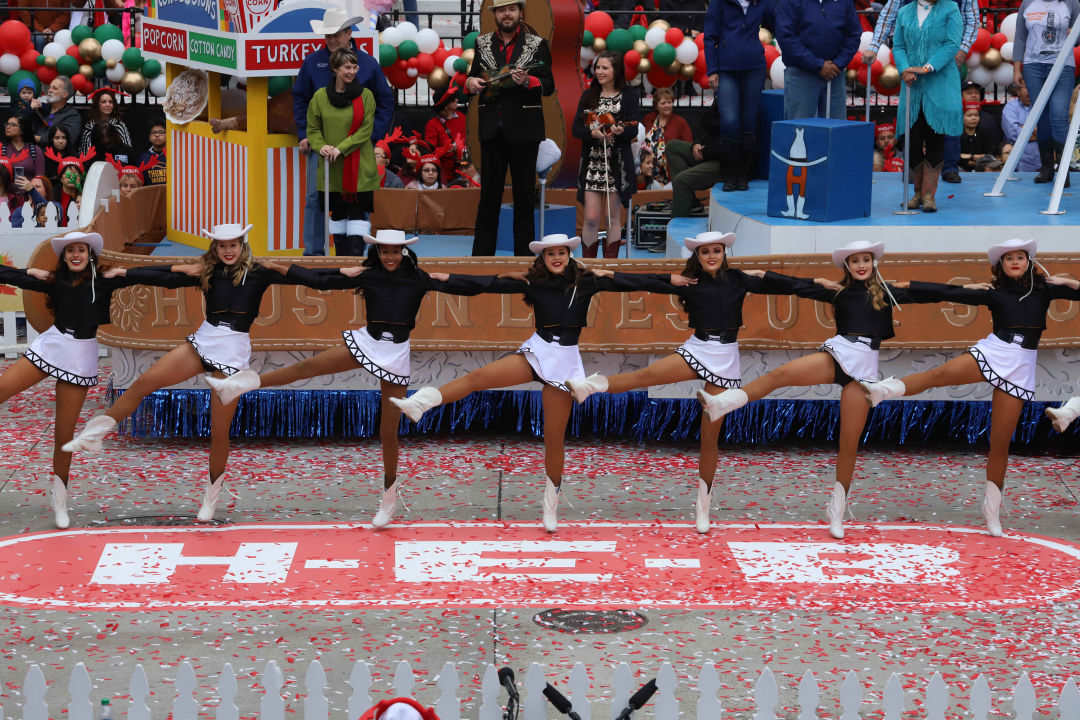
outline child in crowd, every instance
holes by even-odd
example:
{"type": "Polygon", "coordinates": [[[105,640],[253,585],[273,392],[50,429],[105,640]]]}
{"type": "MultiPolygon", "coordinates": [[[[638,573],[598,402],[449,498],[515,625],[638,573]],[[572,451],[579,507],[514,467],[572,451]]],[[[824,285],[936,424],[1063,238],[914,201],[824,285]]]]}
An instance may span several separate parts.
{"type": "Polygon", "coordinates": [[[47,220],[47,215],[48,203],[44,202],[35,204],[34,213],[35,227],[40,228],[45,227],[47,220]]]}
{"type": "Polygon", "coordinates": [[[166,126],[164,120],[155,120],[150,123],[149,136],[150,148],[139,157],[139,167],[147,165],[148,169],[143,172],[142,181],[144,185],[152,185],[165,184],[167,179],[166,126]],[[152,159],[156,159],[154,164],[148,165],[152,159]]]}
{"type": "Polygon", "coordinates": [[[419,158],[419,176],[407,185],[407,189],[418,189],[423,190],[442,189],[446,187],[441,180],[441,167],[438,158],[435,154],[425,154],[419,158]]]}
{"type": "Polygon", "coordinates": [[[28,78],[19,80],[17,94],[11,109],[11,115],[15,117],[21,117],[29,115],[32,119],[36,114],[31,105],[36,93],[36,87],[34,81],[28,78]]]}
{"type": "Polygon", "coordinates": [[[895,123],[881,123],[876,126],[875,137],[874,171],[887,172],[903,172],[903,157],[896,155],[895,133],[896,129],[895,123]]]}

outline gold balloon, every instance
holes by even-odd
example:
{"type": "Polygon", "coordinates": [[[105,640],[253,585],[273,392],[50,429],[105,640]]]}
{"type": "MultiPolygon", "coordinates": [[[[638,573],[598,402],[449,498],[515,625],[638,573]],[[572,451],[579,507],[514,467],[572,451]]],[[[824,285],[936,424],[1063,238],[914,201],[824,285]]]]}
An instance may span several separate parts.
{"type": "Polygon", "coordinates": [[[463,51],[461,56],[466,62],[471,64],[474,58],[475,50],[470,48],[463,51]]]}
{"type": "Polygon", "coordinates": [[[879,78],[879,83],[882,88],[889,89],[895,88],[899,86],[901,81],[901,76],[896,66],[891,64],[884,69],[879,78]]]}
{"type": "Polygon", "coordinates": [[[989,70],[993,70],[999,67],[1004,61],[1002,56],[1000,50],[991,47],[982,54],[981,63],[983,67],[989,70]]]}
{"type": "Polygon", "coordinates": [[[132,71],[128,71],[124,73],[120,82],[121,87],[126,93],[135,94],[140,92],[146,87],[146,81],[143,75],[139,72],[132,71]]]}
{"type": "Polygon", "coordinates": [[[78,73],[88,80],[93,80],[94,76],[94,71],[91,65],[84,64],[79,67],[78,73]]]}
{"type": "Polygon", "coordinates": [[[642,56],[646,56],[649,52],[650,49],[646,41],[642,40],[635,40],[632,47],[636,51],[642,56]]]}
{"type": "Polygon", "coordinates": [[[79,51],[82,58],[90,63],[96,62],[101,56],[101,42],[91,37],[83,40],[79,45],[79,51]]]}
{"type": "Polygon", "coordinates": [[[639,73],[648,73],[652,69],[652,65],[651,61],[647,58],[642,58],[637,65],[637,69],[639,73]]]}
{"type": "Polygon", "coordinates": [[[45,66],[51,68],[55,68],[56,64],[57,58],[51,57],[45,57],[45,66]]]}
{"type": "Polygon", "coordinates": [[[758,34],[760,42],[764,45],[770,45],[773,43],[774,39],[773,33],[766,28],[761,27],[758,34]]]}
{"type": "Polygon", "coordinates": [[[606,50],[606,38],[595,38],[592,48],[595,52],[599,53],[606,50]]]}
{"type": "Polygon", "coordinates": [[[442,67],[434,67],[428,75],[427,78],[428,85],[432,88],[438,90],[443,90],[449,86],[450,78],[442,67]]]}
{"type": "Polygon", "coordinates": [[[656,27],[662,27],[665,32],[672,26],[666,21],[661,19],[657,19],[649,25],[649,29],[656,27]]]}
{"type": "Polygon", "coordinates": [[[116,66],[118,61],[114,59],[110,59],[106,60],[106,68],[109,69],[114,69],[116,66]]]}
{"type": "Polygon", "coordinates": [[[677,60],[665,68],[665,72],[671,75],[675,75],[680,73],[684,65],[677,60]]]}
{"type": "Polygon", "coordinates": [[[696,75],[697,71],[696,66],[692,64],[681,64],[681,69],[680,67],[679,74],[684,78],[691,79],[696,75]]]}
{"type": "Polygon", "coordinates": [[[856,70],[852,69],[845,70],[845,78],[848,83],[855,82],[857,81],[858,74],[856,70]]]}

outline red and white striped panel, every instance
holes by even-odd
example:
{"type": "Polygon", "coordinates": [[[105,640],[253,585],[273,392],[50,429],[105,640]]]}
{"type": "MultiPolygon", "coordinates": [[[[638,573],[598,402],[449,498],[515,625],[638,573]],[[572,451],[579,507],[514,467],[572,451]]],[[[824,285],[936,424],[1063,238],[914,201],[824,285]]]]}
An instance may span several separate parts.
{"type": "Polygon", "coordinates": [[[267,233],[267,246],[269,251],[282,250],[303,250],[303,217],[307,158],[300,152],[299,147],[267,148],[267,166],[268,174],[267,197],[268,224],[267,233]]]}
{"type": "Polygon", "coordinates": [[[247,150],[245,146],[188,133],[173,131],[169,146],[169,170],[172,176],[173,227],[178,231],[196,235],[214,225],[226,223],[248,224],[247,191],[247,150]]]}

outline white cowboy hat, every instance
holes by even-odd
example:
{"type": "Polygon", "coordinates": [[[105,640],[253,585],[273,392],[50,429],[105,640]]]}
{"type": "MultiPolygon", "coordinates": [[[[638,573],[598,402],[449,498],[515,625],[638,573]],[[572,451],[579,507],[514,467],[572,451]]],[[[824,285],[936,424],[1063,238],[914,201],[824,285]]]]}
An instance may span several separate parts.
{"type": "Polygon", "coordinates": [[[872,254],[875,260],[879,260],[884,254],[884,243],[880,242],[876,243],[871,243],[870,241],[860,240],[855,241],[833,251],[832,256],[833,263],[838,267],[844,268],[847,260],[852,255],[864,252],[868,252],[872,254]]]}
{"type": "Polygon", "coordinates": [[[419,237],[406,238],[404,231],[392,229],[379,229],[374,236],[368,235],[363,236],[368,244],[391,245],[403,246],[412,244],[418,241],[419,237]]]}
{"type": "Polygon", "coordinates": [[[734,244],[736,237],[734,233],[709,232],[703,232],[692,238],[688,237],[684,239],[684,245],[686,249],[692,252],[698,247],[703,245],[719,243],[723,244],[725,248],[729,248],[734,244]]]}
{"type": "Polygon", "coordinates": [[[554,234],[550,235],[546,235],[539,241],[534,241],[529,244],[529,250],[535,254],[540,255],[545,248],[564,246],[571,252],[580,245],[581,240],[580,236],[570,237],[564,234],[554,234]]]}
{"type": "Polygon", "coordinates": [[[526,5],[526,0],[493,0],[493,1],[489,9],[493,10],[499,7],[515,4],[519,5],[524,9],[526,5]]]}
{"type": "Polygon", "coordinates": [[[330,8],[325,11],[322,20],[311,20],[310,25],[314,33],[325,35],[332,35],[337,33],[343,29],[365,21],[366,17],[350,16],[343,8],[330,8]]]}
{"type": "Polygon", "coordinates": [[[79,231],[72,231],[63,236],[52,238],[50,242],[54,251],[58,256],[62,256],[64,250],[68,245],[81,242],[86,244],[96,253],[101,253],[103,249],[103,237],[98,233],[94,232],[86,233],[79,231]]]}
{"type": "Polygon", "coordinates": [[[557,143],[550,138],[547,138],[540,143],[537,154],[536,169],[538,174],[546,176],[552,167],[558,162],[562,155],[562,152],[557,143]]]}
{"type": "Polygon", "coordinates": [[[988,259],[991,265],[996,265],[1004,255],[1010,252],[1021,250],[1026,251],[1030,260],[1035,257],[1037,249],[1037,242],[1033,239],[1028,240],[1014,239],[1007,240],[1009,241],[992,246],[987,252],[988,259]]]}
{"type": "Polygon", "coordinates": [[[222,224],[213,226],[211,230],[202,229],[200,233],[212,240],[219,241],[242,239],[246,242],[246,235],[253,227],[252,223],[245,226],[236,223],[222,224]]]}

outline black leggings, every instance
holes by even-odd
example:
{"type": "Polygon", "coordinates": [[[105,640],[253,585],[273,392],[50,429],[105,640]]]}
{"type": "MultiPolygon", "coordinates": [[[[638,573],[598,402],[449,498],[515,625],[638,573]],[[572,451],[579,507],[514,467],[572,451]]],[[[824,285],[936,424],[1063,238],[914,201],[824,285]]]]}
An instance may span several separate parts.
{"type": "Polygon", "coordinates": [[[927,122],[921,109],[919,115],[910,128],[910,137],[911,145],[909,149],[909,161],[912,168],[916,167],[925,160],[932,167],[940,166],[944,159],[944,152],[945,136],[933,130],[927,122]]]}

